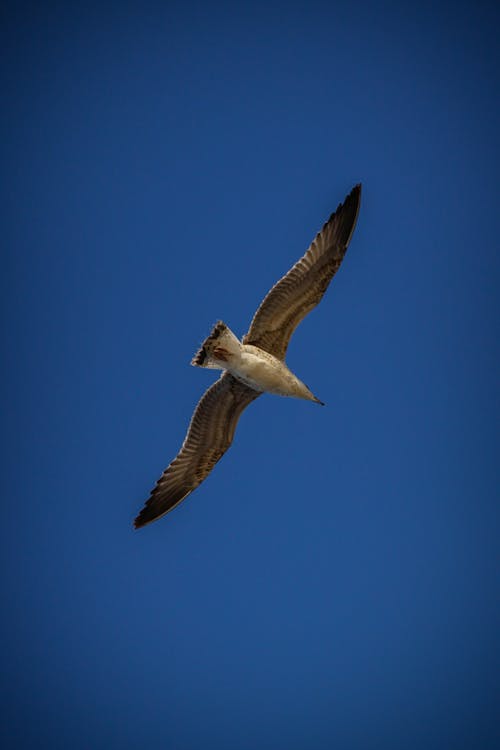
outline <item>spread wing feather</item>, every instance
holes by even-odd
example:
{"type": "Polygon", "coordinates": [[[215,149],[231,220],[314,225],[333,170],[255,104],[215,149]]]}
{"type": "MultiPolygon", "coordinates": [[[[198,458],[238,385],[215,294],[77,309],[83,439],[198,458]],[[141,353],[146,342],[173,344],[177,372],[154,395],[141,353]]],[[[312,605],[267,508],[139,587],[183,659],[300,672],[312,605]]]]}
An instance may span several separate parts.
{"type": "Polygon", "coordinates": [[[237,423],[242,412],[261,393],[252,389],[225,372],[205,393],[199,402],[190,422],[186,437],[179,453],[160,477],[147,502],[135,521],[135,528],[142,527],[169,512],[191,493],[208,475],[219,460],[231,445],[237,423]]]}
{"type": "Polygon", "coordinates": [[[263,301],[255,314],[248,332],[244,338],[242,343],[254,345],[269,352],[280,359],[284,359],[291,335],[301,321],[321,300],[331,280],[338,269],[345,254],[356,223],[360,202],[361,186],[357,185],[324,225],[306,252],[284,277],[275,284],[263,301]]]}

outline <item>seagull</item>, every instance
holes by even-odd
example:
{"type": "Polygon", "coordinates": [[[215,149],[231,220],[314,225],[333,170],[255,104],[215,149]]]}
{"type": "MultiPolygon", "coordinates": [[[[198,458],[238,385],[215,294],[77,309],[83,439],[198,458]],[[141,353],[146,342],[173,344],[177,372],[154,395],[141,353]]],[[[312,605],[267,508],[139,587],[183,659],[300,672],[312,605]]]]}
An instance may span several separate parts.
{"type": "Polygon", "coordinates": [[[145,505],[135,520],[135,528],[143,527],[170,512],[201,484],[231,445],[238,420],[244,409],[264,392],[303,399],[324,405],[285,364],[285,356],[290,339],[297,325],[319,303],[343,259],[355,227],[360,205],[361,185],[357,184],[330,217],[305,253],[286,274],[273,286],[255,313],[248,332],[240,342],[222,320],[217,323],[192,360],[192,366],[222,370],[221,376],[204,394],[196,407],[179,453],[162,474],[145,505]]]}

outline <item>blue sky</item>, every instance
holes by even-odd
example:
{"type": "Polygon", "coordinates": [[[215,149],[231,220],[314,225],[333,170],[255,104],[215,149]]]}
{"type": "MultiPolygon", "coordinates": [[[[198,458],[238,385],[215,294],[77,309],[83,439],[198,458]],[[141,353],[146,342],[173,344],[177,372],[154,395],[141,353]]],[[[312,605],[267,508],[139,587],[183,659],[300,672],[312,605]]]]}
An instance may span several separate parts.
{"type": "Polygon", "coordinates": [[[494,693],[498,688],[498,418],[498,105],[497,12],[487,3],[380,4],[292,3],[187,3],[10,5],[1,24],[2,67],[3,367],[3,704],[5,748],[326,749],[495,747],[499,737],[494,693]],[[288,364],[328,406],[264,395],[242,415],[233,446],[204,484],[172,514],[135,533],[131,524],[157,478],[178,450],[195,403],[217,374],[189,367],[190,358],[218,318],[242,336],[267,289],[298,259],[327,217],[358,180],[364,184],[358,225],[347,256],[320,306],[299,326],[288,351],[288,364]]]}

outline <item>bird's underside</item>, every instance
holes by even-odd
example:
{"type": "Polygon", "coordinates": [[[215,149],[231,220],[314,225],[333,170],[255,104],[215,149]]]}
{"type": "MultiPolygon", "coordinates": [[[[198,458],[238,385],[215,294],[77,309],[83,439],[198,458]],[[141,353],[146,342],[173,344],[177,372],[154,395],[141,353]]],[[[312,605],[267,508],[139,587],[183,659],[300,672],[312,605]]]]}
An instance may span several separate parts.
{"type": "Polygon", "coordinates": [[[355,226],[359,210],[361,186],[357,185],[327,221],[302,258],[272,287],[255,314],[248,332],[240,342],[223,322],[218,322],[193,359],[192,365],[224,370],[222,375],[204,394],[194,412],[183,444],[177,456],[162,474],[145,505],[135,521],[135,527],[139,528],[163,516],[175,507],[205,479],[218,461],[231,445],[238,420],[244,409],[263,392],[268,392],[301,398],[321,403],[301,381],[289,370],[284,361],[289,341],[293,332],[302,319],[319,303],[343,259],[355,226]]]}

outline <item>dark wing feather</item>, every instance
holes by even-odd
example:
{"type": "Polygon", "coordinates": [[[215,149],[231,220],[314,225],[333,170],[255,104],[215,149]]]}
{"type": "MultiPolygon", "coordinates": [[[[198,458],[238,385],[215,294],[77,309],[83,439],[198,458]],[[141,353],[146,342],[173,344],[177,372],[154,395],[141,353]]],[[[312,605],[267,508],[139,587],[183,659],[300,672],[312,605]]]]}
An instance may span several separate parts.
{"type": "Polygon", "coordinates": [[[300,322],[321,300],[331,280],[338,269],[345,254],[356,223],[360,203],[361,185],[357,185],[325,224],[304,255],[281,280],[277,282],[264,299],[253,319],[249,330],[242,343],[255,345],[279,358],[284,359],[291,335],[300,322]]]}
{"type": "Polygon", "coordinates": [[[192,417],[186,437],[179,453],[164,472],[158,481],[143,509],[135,521],[135,527],[139,528],[159,518],[171,510],[190,494],[208,475],[218,461],[231,445],[238,420],[243,410],[261,393],[252,389],[225,372],[203,395],[192,417]]]}

